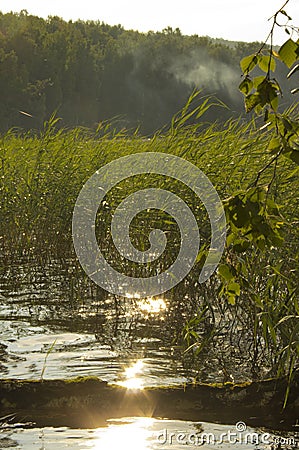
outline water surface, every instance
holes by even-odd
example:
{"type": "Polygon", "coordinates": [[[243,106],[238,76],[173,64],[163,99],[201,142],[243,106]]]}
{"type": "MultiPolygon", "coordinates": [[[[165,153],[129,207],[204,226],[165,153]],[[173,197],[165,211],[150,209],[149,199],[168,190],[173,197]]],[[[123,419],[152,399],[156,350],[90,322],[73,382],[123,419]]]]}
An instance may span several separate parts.
{"type": "MultiPolygon", "coordinates": [[[[31,379],[55,379],[94,375],[110,383],[116,383],[128,388],[138,389],[148,386],[174,385],[192,381],[197,372],[185,363],[183,349],[175,342],[185,320],[184,312],[172,307],[169,298],[141,299],[128,298],[121,300],[92,291],[87,284],[74,288],[67,268],[50,267],[42,271],[38,267],[18,265],[6,268],[0,284],[0,378],[31,379]]],[[[219,434],[236,431],[235,424],[225,425],[215,423],[178,421],[165,418],[134,417],[108,420],[105,426],[95,429],[50,428],[36,428],[34,424],[24,425],[26,418],[16,416],[21,425],[9,424],[3,425],[0,434],[0,448],[49,449],[99,449],[103,450],[126,449],[165,449],[202,448],[265,449],[273,450],[277,447],[278,434],[271,435],[272,443],[246,444],[242,442],[232,443],[227,439],[219,443],[219,434]],[[198,436],[203,432],[215,434],[215,442],[202,442],[198,436]]],[[[204,381],[221,381],[222,372],[212,359],[204,381]]],[[[263,430],[246,429],[253,433],[262,433],[263,430]]],[[[287,444],[284,448],[295,448],[287,444]]],[[[181,303],[187,303],[184,297],[181,303]]]]}

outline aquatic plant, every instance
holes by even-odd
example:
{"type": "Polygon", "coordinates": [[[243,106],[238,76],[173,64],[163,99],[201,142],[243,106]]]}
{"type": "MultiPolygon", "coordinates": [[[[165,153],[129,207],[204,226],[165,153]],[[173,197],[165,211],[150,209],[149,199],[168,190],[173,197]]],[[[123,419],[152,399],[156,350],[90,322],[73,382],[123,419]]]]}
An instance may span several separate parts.
{"type": "MultiPolygon", "coordinates": [[[[289,159],[281,158],[274,167],[268,165],[273,156],[265,150],[272,138],[266,129],[260,131],[260,118],[249,121],[231,120],[223,125],[202,122],[202,115],[209,102],[198,93],[194,93],[187,106],[174,118],[170,126],[148,139],[126,130],[116,131],[111,123],[102,123],[94,130],[82,128],[56,130],[58,118],[53,116],[46,122],[42,133],[11,130],[0,137],[1,179],[1,219],[0,224],[2,273],[14,263],[26,259],[42,267],[54,261],[66,268],[65,275],[70,281],[69,298],[73,306],[96,290],[81,269],[74,253],[71,230],[73,208],[78,194],[84,183],[98,168],[119,157],[139,152],[163,152],[183,157],[203,170],[215,186],[225,206],[228,226],[228,237],[225,251],[217,273],[204,285],[198,285],[197,278],[206,256],[210,235],[210,228],[206,212],[189,189],[173,180],[151,175],[123,181],[107,197],[99,209],[96,222],[97,238],[103,252],[114,267],[132,276],[142,276],[164,270],[175,259],[179,246],[179,233],[176,225],[169,215],[157,210],[139,214],[131,224],[132,243],[139,249],[148,249],[148,235],[153,228],[162,228],[170,238],[165,254],[150,267],[144,267],[121,258],[114,248],[109,225],[116,206],[133,191],[153,186],[167,188],[184,199],[194,213],[201,233],[202,245],[195,266],[186,279],[166,295],[170,300],[169,319],[181,325],[183,341],[190,351],[184,355],[198,378],[204,377],[203,364],[217,364],[223,372],[223,380],[244,376],[256,379],[268,376],[292,375],[298,363],[299,342],[298,335],[298,320],[299,310],[297,296],[298,282],[298,196],[298,167],[289,159]],[[240,361],[241,369],[236,366],[235,361],[240,361]],[[197,116],[197,123],[190,121],[197,116]]],[[[291,113],[296,121],[297,113],[294,107],[291,113]]]]}

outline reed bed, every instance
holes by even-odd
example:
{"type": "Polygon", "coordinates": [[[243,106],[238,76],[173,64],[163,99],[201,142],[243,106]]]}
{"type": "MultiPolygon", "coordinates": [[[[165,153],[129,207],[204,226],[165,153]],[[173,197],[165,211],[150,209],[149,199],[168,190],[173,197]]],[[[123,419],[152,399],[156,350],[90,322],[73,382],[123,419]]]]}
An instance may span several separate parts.
{"type": "MultiPolygon", "coordinates": [[[[256,185],[258,172],[272,159],[266,150],[269,137],[266,131],[259,131],[259,121],[230,120],[224,124],[209,124],[200,121],[190,124],[190,118],[185,109],[174,118],[170,127],[148,138],[127,130],[116,131],[112,123],[102,123],[94,130],[81,128],[59,129],[58,119],[53,116],[45,125],[42,133],[26,132],[13,129],[0,137],[0,210],[1,264],[3,270],[18,259],[27,258],[41,264],[47,264],[52,260],[64,262],[72,267],[72,293],[79,289],[86,277],[81,271],[74,252],[71,233],[73,208],[82,186],[96,170],[119,157],[142,152],[163,152],[183,157],[204,171],[214,185],[223,201],[241,190],[256,185]]],[[[172,320],[177,320],[180,330],[174,338],[190,349],[186,354],[186,364],[191,364],[198,378],[216,360],[225,377],[235,377],[241,366],[246,367],[247,378],[261,378],[271,375],[292,374],[298,364],[299,343],[298,332],[298,222],[299,218],[298,197],[298,170],[286,159],[281,158],[273,173],[273,167],[263,171],[257,182],[262,186],[271,185],[271,195],[279,207],[285,241],[283,246],[262,251],[251,248],[236,257],[242,259],[248,286],[239,296],[235,304],[229,304],[221,293],[216,273],[205,286],[196,284],[199,269],[196,265],[187,278],[166,295],[171,301],[172,320]]],[[[115,207],[132,191],[152,186],[168,188],[184,199],[194,212],[203,236],[208,240],[210,231],[206,213],[189,190],[173,181],[152,175],[135,178],[133,184],[125,181],[106,197],[109,208],[101,207],[98,212],[97,227],[99,242],[104,239],[104,250],[116,267],[133,276],[140,275],[139,268],[122,260],[112,247],[109,225],[115,207]]],[[[149,219],[143,214],[132,225],[132,240],[137,247],[146,248],[149,230],[159,227],[177,237],[178,231],[175,224],[161,212],[154,212],[149,219]]],[[[159,262],[159,270],[167,267],[177,253],[176,239],[171,239],[164,259],[159,262]]],[[[204,103],[196,109],[201,121],[204,103]]],[[[232,257],[231,253],[224,253],[223,262],[232,257]]]]}

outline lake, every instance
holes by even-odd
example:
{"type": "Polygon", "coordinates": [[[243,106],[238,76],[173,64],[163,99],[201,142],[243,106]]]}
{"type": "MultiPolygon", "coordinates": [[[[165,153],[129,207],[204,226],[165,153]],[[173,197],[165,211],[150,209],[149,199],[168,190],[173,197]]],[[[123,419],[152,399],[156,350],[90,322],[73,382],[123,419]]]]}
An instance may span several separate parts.
{"type": "MultiPolygon", "coordinates": [[[[122,299],[105,295],[82,281],[81,289],[72,292],[71,264],[62,266],[57,263],[42,267],[28,262],[20,263],[2,268],[0,326],[1,378],[28,379],[64,379],[92,375],[113,384],[136,390],[151,386],[181,385],[192,381],[198,373],[184,354],[184,348],[179,345],[176,338],[181,331],[187,308],[179,309],[168,297],[149,299],[128,298],[122,299]]],[[[294,430],[280,432],[257,427],[238,430],[236,423],[212,423],[201,413],[197,421],[174,420],[170,417],[111,417],[101,427],[90,429],[74,429],[66,427],[37,427],[16,411],[15,418],[5,420],[0,433],[0,448],[49,449],[117,449],[177,449],[201,446],[205,448],[267,449],[282,448],[295,448],[294,430]]],[[[220,365],[214,360],[201,369],[201,378],[205,381],[221,381],[223,376],[220,365]]],[[[186,306],[187,298],[181,302],[186,306]]],[[[243,376],[247,376],[244,369],[243,376]]]]}

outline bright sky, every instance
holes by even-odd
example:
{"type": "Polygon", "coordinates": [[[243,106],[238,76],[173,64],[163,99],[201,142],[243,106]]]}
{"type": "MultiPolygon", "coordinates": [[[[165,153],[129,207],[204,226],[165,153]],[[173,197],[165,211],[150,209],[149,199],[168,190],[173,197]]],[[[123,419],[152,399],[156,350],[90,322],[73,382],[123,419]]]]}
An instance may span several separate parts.
{"type": "MultiPolygon", "coordinates": [[[[81,0],[0,0],[0,11],[5,12],[13,11],[18,12],[25,8],[30,14],[38,15],[45,18],[49,15],[56,15],[68,20],[84,19],[99,20],[111,25],[122,24],[124,28],[142,31],[159,31],[168,26],[174,28],[179,27],[183,34],[196,34],[203,36],[219,37],[230,40],[251,41],[263,41],[270,30],[270,24],[268,20],[283,4],[285,0],[165,0],[81,0]]],[[[286,10],[293,19],[294,24],[299,26],[299,0],[290,0],[286,10]]],[[[275,43],[278,44],[286,41],[287,35],[283,30],[275,35],[275,43]]]]}

